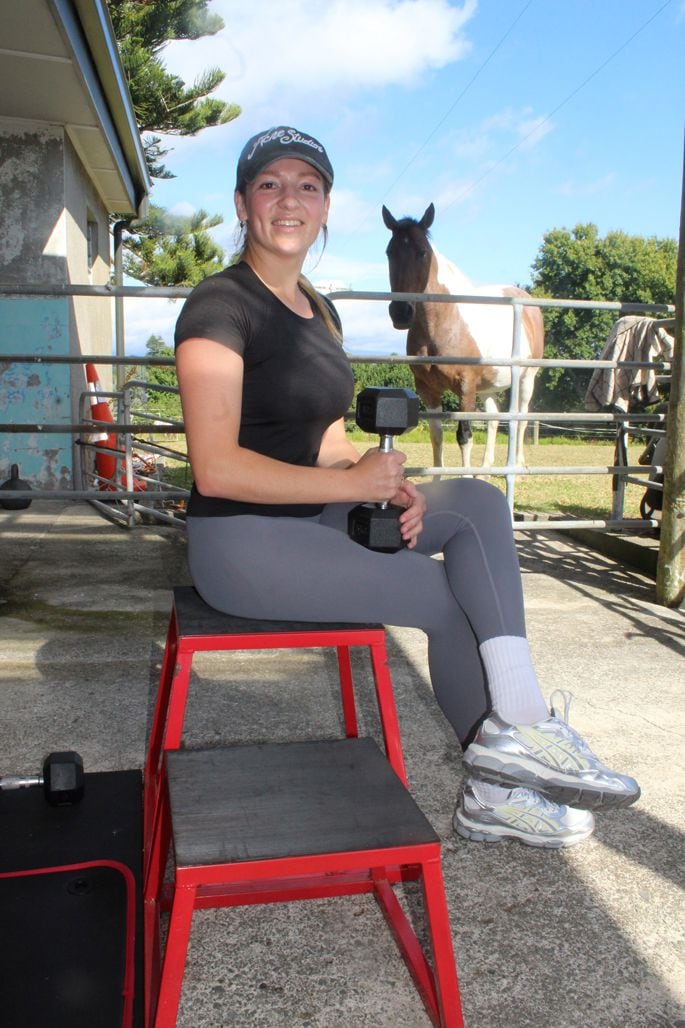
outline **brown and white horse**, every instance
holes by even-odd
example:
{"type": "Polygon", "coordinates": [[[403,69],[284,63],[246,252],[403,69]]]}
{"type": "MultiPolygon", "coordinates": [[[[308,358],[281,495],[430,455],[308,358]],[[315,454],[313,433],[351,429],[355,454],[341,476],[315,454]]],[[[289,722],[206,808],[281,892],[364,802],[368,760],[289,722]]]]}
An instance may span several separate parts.
{"type": "MultiPolygon", "coordinates": [[[[509,305],[448,302],[423,302],[391,301],[389,313],[395,329],[408,329],[406,350],[409,356],[479,357],[493,360],[511,357],[513,346],[513,308],[509,305]]],[[[428,230],[433,222],[435,211],[432,203],[419,221],[408,217],[396,220],[387,208],[383,206],[383,221],[393,235],[387,248],[391,292],[524,297],[530,295],[517,287],[500,285],[477,287],[430,244],[428,230]]],[[[485,410],[495,414],[498,409],[492,394],[511,387],[511,368],[485,365],[427,365],[411,365],[417,390],[428,411],[442,411],[442,396],[448,389],[459,396],[461,412],[476,411],[476,394],[485,393],[485,410]]],[[[538,307],[524,306],[522,313],[520,357],[540,358],[543,352],[544,330],[541,312],[538,307]]],[[[529,410],[537,367],[523,367],[519,378],[519,408],[524,414],[529,410]]],[[[429,421],[435,467],[443,466],[442,425],[438,418],[429,421]]],[[[470,422],[460,420],[457,433],[463,464],[469,465],[472,444],[470,422]]],[[[493,465],[497,420],[488,420],[487,439],[483,465],[493,465]]],[[[516,464],[523,465],[523,441],[526,423],[520,421],[517,436],[516,464]]]]}

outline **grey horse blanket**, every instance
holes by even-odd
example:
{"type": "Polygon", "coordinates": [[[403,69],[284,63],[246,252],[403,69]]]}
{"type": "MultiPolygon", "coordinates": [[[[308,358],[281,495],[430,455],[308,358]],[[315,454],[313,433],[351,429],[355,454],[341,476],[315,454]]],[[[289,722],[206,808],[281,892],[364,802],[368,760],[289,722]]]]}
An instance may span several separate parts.
{"type": "MultiPolygon", "coordinates": [[[[609,368],[595,368],[584,399],[587,411],[598,411],[608,408],[618,408],[627,412],[632,402],[644,406],[657,402],[659,398],[656,379],[656,370],[652,367],[618,367],[609,368]]],[[[674,338],[660,324],[657,319],[637,316],[625,316],[616,321],[611,330],[601,356],[602,361],[650,363],[661,360],[669,361],[673,354],[674,338]]]]}

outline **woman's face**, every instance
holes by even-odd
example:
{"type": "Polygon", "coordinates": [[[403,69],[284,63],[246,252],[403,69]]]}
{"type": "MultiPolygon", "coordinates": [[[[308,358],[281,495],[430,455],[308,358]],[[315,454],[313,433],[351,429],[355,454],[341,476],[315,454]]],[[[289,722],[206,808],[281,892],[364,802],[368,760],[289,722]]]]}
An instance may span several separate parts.
{"type": "Polygon", "coordinates": [[[298,159],[282,158],[272,163],[246,186],[244,195],[236,191],[235,202],[238,218],[248,224],[248,249],[255,247],[286,256],[304,257],[316,239],[328,216],[329,196],[325,194],[323,177],[310,165],[298,159]]]}

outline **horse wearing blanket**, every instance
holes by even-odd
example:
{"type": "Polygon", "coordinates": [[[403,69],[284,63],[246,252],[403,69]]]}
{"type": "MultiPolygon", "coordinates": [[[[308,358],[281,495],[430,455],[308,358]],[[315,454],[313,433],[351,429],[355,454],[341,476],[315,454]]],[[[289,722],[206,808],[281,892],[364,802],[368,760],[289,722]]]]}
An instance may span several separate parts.
{"type": "MultiPolygon", "coordinates": [[[[395,329],[408,329],[406,350],[409,356],[479,357],[492,360],[513,356],[513,308],[509,305],[392,301],[389,306],[389,313],[395,329]]],[[[419,221],[408,217],[396,220],[387,208],[383,206],[383,221],[392,234],[387,250],[391,292],[524,297],[530,294],[514,286],[476,286],[430,244],[428,230],[433,222],[435,210],[432,203],[419,221]]],[[[485,365],[412,365],[417,390],[428,411],[442,411],[442,395],[449,390],[459,396],[461,412],[476,411],[476,394],[485,393],[485,411],[496,413],[497,407],[492,394],[511,386],[511,368],[485,365]]],[[[544,330],[541,312],[538,307],[524,306],[522,312],[520,357],[540,358],[543,352],[544,330]]],[[[519,378],[519,410],[524,413],[529,410],[537,367],[523,367],[519,378]]],[[[469,466],[472,441],[470,422],[460,420],[457,433],[463,464],[469,466]]],[[[442,426],[438,418],[429,421],[435,466],[443,466],[442,426]]],[[[494,419],[487,422],[487,441],[483,465],[493,465],[497,423],[494,419]]],[[[517,438],[516,464],[523,465],[523,445],[526,423],[520,422],[517,438]]]]}

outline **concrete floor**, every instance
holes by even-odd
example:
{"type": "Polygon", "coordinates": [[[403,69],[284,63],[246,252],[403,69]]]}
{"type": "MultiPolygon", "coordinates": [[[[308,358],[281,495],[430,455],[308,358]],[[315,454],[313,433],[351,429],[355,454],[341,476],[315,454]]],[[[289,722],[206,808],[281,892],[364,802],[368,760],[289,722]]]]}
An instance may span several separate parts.
{"type": "MultiPolygon", "coordinates": [[[[572,721],[607,763],[638,777],[644,794],[635,807],[598,816],[596,834],[586,843],[562,853],[537,850],[514,843],[491,846],[458,840],[451,830],[452,810],[462,773],[458,746],[433,699],[427,676],[424,638],[420,631],[389,629],[390,660],[412,793],[443,841],[444,870],[467,1028],[672,1028],[685,1026],[685,965],[683,881],[684,622],[682,613],[655,606],[653,581],[558,534],[519,537],[531,645],[544,688],[573,690],[572,721]]],[[[142,767],[173,585],[188,583],[183,532],[171,527],[117,528],[83,503],[34,502],[27,512],[0,512],[0,673],[3,771],[34,773],[47,750],[76,748],[90,771],[142,767]]],[[[178,1025],[184,1028],[421,1028],[429,1022],[379,911],[370,896],[198,913],[195,918],[178,1025]]],[[[341,732],[335,659],[329,651],[198,656],[194,667],[185,738],[188,745],[337,735],[341,732]]],[[[364,734],[378,734],[366,660],[360,653],[356,662],[364,734]]]]}

